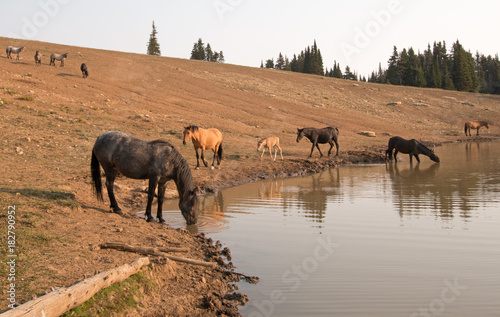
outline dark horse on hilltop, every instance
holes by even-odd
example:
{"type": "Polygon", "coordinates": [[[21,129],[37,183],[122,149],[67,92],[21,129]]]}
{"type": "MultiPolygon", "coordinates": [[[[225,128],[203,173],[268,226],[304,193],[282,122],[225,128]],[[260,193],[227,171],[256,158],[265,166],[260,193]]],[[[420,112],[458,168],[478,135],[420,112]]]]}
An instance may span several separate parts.
{"type": "Polygon", "coordinates": [[[489,126],[487,122],[483,121],[469,121],[471,122],[466,122],[464,128],[465,135],[471,136],[471,129],[476,129],[477,131],[477,135],[479,135],[479,131],[480,127],[484,127],[483,126],[489,129],[489,126]]]}
{"type": "Polygon", "coordinates": [[[402,138],[402,137],[397,136],[390,138],[388,144],[388,148],[386,151],[386,158],[389,157],[389,160],[392,160],[392,153],[395,149],[394,158],[397,163],[397,153],[399,152],[409,154],[410,158],[410,164],[414,155],[418,163],[420,163],[419,154],[427,155],[432,161],[440,163],[440,160],[438,156],[434,154],[434,152],[418,141],[414,139],[408,140],[402,138]]]}
{"type": "Polygon", "coordinates": [[[313,128],[307,128],[297,129],[297,144],[304,136],[310,140],[312,144],[310,155],[307,157],[310,158],[311,157],[314,149],[316,147],[320,153],[320,157],[324,156],[323,155],[318,145],[319,144],[330,143],[330,148],[328,152],[328,156],[330,156],[334,143],[336,147],[336,156],[338,156],[339,146],[337,141],[339,133],[338,128],[330,126],[321,129],[313,128]]]}
{"type": "Polygon", "coordinates": [[[149,142],[135,138],[122,132],[107,132],[97,138],[92,151],[91,167],[92,185],[97,198],[101,201],[103,200],[100,166],[105,170],[106,184],[111,207],[115,213],[122,214],[121,210],[118,205],[113,192],[113,186],[116,176],[120,173],[127,177],[135,179],[149,179],[148,199],[146,210],[147,221],[151,223],[154,219],[151,214],[151,207],[156,187],[158,186],[158,202],[157,217],[160,222],[165,222],[162,216],[162,205],[164,198],[166,186],[166,182],[173,179],[176,184],[179,195],[179,207],[188,224],[195,224],[197,220],[197,190],[194,186],[191,171],[185,158],[167,141],[159,140],[149,142]]]}
{"type": "Polygon", "coordinates": [[[81,64],[81,69],[83,78],[87,78],[88,76],[88,69],[86,64],[84,63],[81,64]]]}

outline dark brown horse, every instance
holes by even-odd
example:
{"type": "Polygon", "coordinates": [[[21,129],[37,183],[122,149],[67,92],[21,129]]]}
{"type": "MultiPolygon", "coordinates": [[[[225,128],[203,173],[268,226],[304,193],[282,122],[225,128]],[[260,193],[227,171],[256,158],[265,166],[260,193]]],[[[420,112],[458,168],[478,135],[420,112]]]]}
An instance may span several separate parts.
{"type": "Polygon", "coordinates": [[[330,156],[334,143],[336,146],[336,156],[338,156],[339,146],[337,141],[339,132],[338,128],[331,126],[320,129],[314,128],[307,128],[297,129],[297,144],[304,136],[310,140],[312,144],[310,155],[307,157],[310,158],[311,157],[315,146],[320,153],[320,157],[324,156],[323,155],[318,145],[319,144],[330,143],[330,148],[328,152],[328,156],[330,156]]]}
{"type": "Polygon", "coordinates": [[[386,151],[386,158],[389,157],[389,160],[392,160],[392,153],[394,149],[394,158],[397,163],[397,153],[400,152],[405,154],[409,154],[410,158],[410,164],[414,155],[418,163],[420,163],[419,154],[427,155],[432,161],[440,163],[440,160],[438,156],[434,154],[434,152],[418,141],[414,139],[408,140],[398,136],[390,138],[388,144],[388,148],[386,151]]]}
{"type": "Polygon", "coordinates": [[[81,69],[83,78],[87,78],[88,76],[88,69],[86,64],[84,63],[81,64],[81,69]]]}
{"type": "Polygon", "coordinates": [[[480,127],[487,127],[485,128],[489,129],[488,123],[484,121],[471,121],[465,123],[464,131],[466,136],[471,136],[471,134],[470,130],[472,129],[476,129],[477,131],[477,135],[479,135],[479,131],[480,127]]]}
{"type": "Polygon", "coordinates": [[[174,180],[179,194],[179,207],[188,225],[197,223],[197,190],[194,186],[191,171],[185,158],[167,141],[158,140],[149,142],[135,138],[122,132],[106,132],[98,137],[92,151],[91,167],[92,183],[97,198],[101,201],[103,200],[100,166],[105,170],[106,184],[111,207],[115,213],[122,214],[113,192],[114,180],[120,172],[123,176],[135,179],[149,179],[148,199],[146,210],[147,222],[155,221],[151,214],[151,208],[155,190],[158,185],[158,202],[157,217],[160,222],[164,222],[162,215],[162,205],[164,198],[167,181],[174,180]]]}

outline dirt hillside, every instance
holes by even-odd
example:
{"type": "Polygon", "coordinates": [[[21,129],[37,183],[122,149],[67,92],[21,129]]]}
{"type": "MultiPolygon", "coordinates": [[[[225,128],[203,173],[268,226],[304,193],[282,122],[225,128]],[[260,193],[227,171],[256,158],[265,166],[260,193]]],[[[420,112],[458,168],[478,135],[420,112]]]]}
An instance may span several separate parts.
{"type": "MultiPolygon", "coordinates": [[[[163,139],[171,141],[194,168],[196,160],[192,144],[182,145],[183,126],[217,127],[223,134],[224,159],[220,170],[193,169],[194,182],[208,192],[261,178],[302,174],[344,163],[380,160],[390,134],[419,139],[424,142],[436,143],[479,138],[463,136],[463,123],[471,119],[488,121],[491,129],[480,131],[485,138],[499,138],[500,96],[364,83],[272,70],[59,45],[47,43],[0,38],[0,48],[9,45],[26,47],[19,61],[0,56],[0,126],[3,182],[0,191],[0,230],[7,232],[7,208],[15,205],[17,254],[16,281],[16,301],[21,303],[57,287],[68,286],[92,274],[135,260],[139,255],[97,248],[98,243],[114,241],[147,246],[184,246],[192,249],[185,257],[214,261],[214,249],[201,237],[163,225],[147,223],[135,217],[133,213],[144,209],[146,194],[141,190],[147,182],[121,178],[117,180],[117,198],[126,216],[108,213],[107,198],[102,205],[92,195],[90,184],[90,154],[95,139],[104,132],[118,130],[146,140],[163,139]],[[316,150],[311,160],[305,160],[312,145],[306,140],[296,143],[296,128],[331,126],[339,128],[340,157],[320,159],[316,150]],[[258,138],[279,136],[285,161],[270,162],[268,155],[263,162],[255,148],[258,138]],[[64,67],[47,65],[52,52],[69,54],[64,67]],[[42,65],[36,68],[33,57],[36,50],[42,52],[42,65]],[[83,79],[79,67],[85,61],[90,77],[83,79]],[[360,136],[361,131],[375,132],[375,137],[360,136]]],[[[154,286],[144,283],[130,296],[138,303],[117,312],[115,308],[100,308],[117,315],[138,315],[205,316],[220,313],[235,314],[234,302],[224,297],[231,292],[230,278],[217,271],[169,263],[148,269],[143,276],[154,286]]],[[[6,264],[6,235],[2,234],[0,276],[7,276],[9,269],[6,264]]],[[[7,280],[1,279],[2,298],[7,298],[7,280]]],[[[176,194],[174,184],[170,184],[168,195],[173,198],[176,194]]],[[[1,300],[0,310],[7,309],[8,301],[1,300]]]]}

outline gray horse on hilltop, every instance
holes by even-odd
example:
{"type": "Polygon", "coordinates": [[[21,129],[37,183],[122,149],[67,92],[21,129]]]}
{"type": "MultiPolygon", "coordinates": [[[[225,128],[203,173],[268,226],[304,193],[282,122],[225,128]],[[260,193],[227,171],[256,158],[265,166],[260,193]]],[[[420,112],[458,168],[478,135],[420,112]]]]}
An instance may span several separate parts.
{"type": "Polygon", "coordinates": [[[53,53],[50,57],[50,61],[49,65],[51,65],[55,66],[55,62],[56,60],[61,62],[60,65],[62,67],[64,67],[64,60],[67,58],[68,54],[68,53],[63,54],[59,54],[53,53]]]}
{"type": "Polygon", "coordinates": [[[34,57],[35,61],[35,65],[37,66],[41,65],[42,54],[38,51],[37,50],[34,57]]]}
{"type": "Polygon", "coordinates": [[[24,47],[19,47],[7,46],[6,49],[7,57],[8,59],[12,59],[11,53],[17,54],[17,56],[16,60],[18,60],[20,59],[19,55],[24,49],[24,47]]]}

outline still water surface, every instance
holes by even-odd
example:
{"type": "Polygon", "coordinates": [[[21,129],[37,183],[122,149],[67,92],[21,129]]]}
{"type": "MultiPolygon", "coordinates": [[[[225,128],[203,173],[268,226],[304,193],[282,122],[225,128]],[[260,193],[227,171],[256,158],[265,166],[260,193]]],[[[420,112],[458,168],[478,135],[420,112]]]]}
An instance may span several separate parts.
{"type": "MultiPolygon", "coordinates": [[[[452,144],[436,148],[436,154],[442,159],[440,164],[431,162],[427,157],[421,157],[422,164],[409,164],[407,155],[401,155],[403,162],[378,165],[345,166],[308,177],[264,181],[228,189],[203,199],[201,221],[197,229],[215,240],[220,240],[230,248],[237,271],[261,277],[257,285],[239,283],[240,291],[250,297],[250,302],[239,310],[245,316],[500,316],[500,142],[452,144]]],[[[183,226],[184,221],[174,204],[166,209],[168,222],[183,226]]]]}

